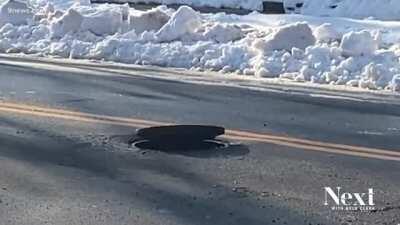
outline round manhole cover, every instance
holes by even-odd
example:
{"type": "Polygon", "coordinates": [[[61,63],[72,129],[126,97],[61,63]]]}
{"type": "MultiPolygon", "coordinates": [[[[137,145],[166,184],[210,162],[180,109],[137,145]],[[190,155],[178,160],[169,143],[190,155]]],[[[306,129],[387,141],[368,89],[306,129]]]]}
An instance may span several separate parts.
{"type": "Polygon", "coordinates": [[[228,146],[225,142],[215,139],[216,137],[224,134],[225,130],[223,127],[199,125],[174,125],[172,126],[164,126],[144,128],[137,130],[136,135],[130,142],[132,144],[137,148],[144,149],[168,151],[179,150],[191,150],[214,149],[228,146]]]}

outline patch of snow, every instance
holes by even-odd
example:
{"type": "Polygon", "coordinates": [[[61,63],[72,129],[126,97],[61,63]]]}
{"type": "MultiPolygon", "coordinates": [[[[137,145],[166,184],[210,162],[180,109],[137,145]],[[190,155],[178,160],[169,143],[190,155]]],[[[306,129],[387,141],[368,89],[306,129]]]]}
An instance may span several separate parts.
{"type": "Polygon", "coordinates": [[[291,51],[292,47],[293,48],[305,49],[306,47],[314,44],[316,40],[314,36],[310,27],[305,23],[296,23],[280,27],[273,33],[269,35],[265,38],[258,41],[255,45],[256,48],[261,49],[265,51],[284,50],[291,51]]]}
{"type": "Polygon", "coordinates": [[[317,0],[304,0],[304,5],[301,11],[304,14],[308,15],[323,16],[346,17],[363,19],[364,18],[373,18],[383,20],[396,20],[400,19],[400,1],[396,0],[323,0],[325,1],[317,0]]]}
{"type": "Polygon", "coordinates": [[[136,13],[138,14],[131,14],[129,17],[129,29],[133,29],[136,33],[137,34],[141,34],[145,31],[157,31],[161,29],[170,19],[170,16],[165,12],[159,8],[155,8],[153,9],[148,11],[142,12],[136,13]]]}
{"type": "Polygon", "coordinates": [[[400,75],[398,74],[394,76],[393,77],[389,85],[389,87],[391,90],[399,92],[400,90],[400,75]]]}
{"type": "Polygon", "coordinates": [[[103,11],[98,11],[93,13],[89,15],[85,15],[83,18],[81,26],[81,30],[86,30],[100,36],[103,35],[109,35],[114,34],[120,30],[122,28],[123,24],[123,15],[120,9],[119,11],[116,10],[101,10],[103,11]]]}
{"type": "Polygon", "coordinates": [[[317,40],[321,42],[332,42],[341,40],[342,36],[336,29],[335,26],[329,23],[325,23],[315,28],[313,33],[317,40]]]}
{"type": "Polygon", "coordinates": [[[357,56],[372,55],[378,48],[378,41],[374,38],[370,32],[366,31],[361,31],[359,32],[350,32],[344,35],[341,42],[340,48],[342,49],[343,55],[348,56],[357,56]]]}
{"type": "Polygon", "coordinates": [[[69,8],[77,2],[73,0],[30,0],[30,3],[36,7],[36,8],[40,8],[45,6],[50,3],[52,5],[57,9],[67,9],[69,8]]]}
{"type": "Polygon", "coordinates": [[[207,27],[204,36],[207,40],[213,40],[219,43],[226,43],[231,41],[235,41],[241,39],[245,36],[245,34],[241,28],[242,27],[240,27],[236,25],[224,24],[218,23],[211,26],[212,27],[207,27]]]}
{"type": "Polygon", "coordinates": [[[191,8],[187,6],[182,6],[175,12],[167,23],[155,34],[158,40],[162,42],[166,42],[176,40],[186,34],[190,34],[194,33],[194,31],[200,27],[202,23],[199,13],[195,11],[191,8]]]}
{"type": "Polygon", "coordinates": [[[83,21],[83,16],[71,7],[64,15],[59,18],[55,19],[51,24],[50,29],[53,37],[62,37],[68,33],[71,32],[75,32],[79,30],[83,21]]]}

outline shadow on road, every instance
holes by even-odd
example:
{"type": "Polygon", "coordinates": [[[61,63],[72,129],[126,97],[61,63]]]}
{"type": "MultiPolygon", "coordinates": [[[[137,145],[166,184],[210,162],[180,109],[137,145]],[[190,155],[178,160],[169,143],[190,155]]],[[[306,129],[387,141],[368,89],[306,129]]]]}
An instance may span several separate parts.
{"type": "Polygon", "coordinates": [[[248,147],[242,144],[232,144],[225,140],[217,140],[216,145],[212,144],[210,145],[206,144],[203,149],[199,145],[191,149],[190,148],[178,149],[169,148],[165,146],[158,148],[155,145],[153,150],[151,147],[147,148],[145,146],[142,148],[133,144],[129,143],[129,142],[133,135],[115,135],[110,138],[113,142],[118,142],[122,143],[136,151],[138,150],[147,151],[155,151],[161,152],[172,155],[179,155],[188,157],[199,158],[219,158],[221,157],[226,158],[235,157],[239,157],[247,155],[250,151],[248,147]]]}
{"type": "MultiPolygon", "coordinates": [[[[48,131],[34,126],[28,122],[17,122],[10,119],[0,118],[0,158],[12,159],[22,163],[27,163],[36,167],[57,168],[46,171],[49,175],[69,179],[75,179],[67,172],[71,169],[76,169],[84,171],[83,176],[100,177],[104,185],[92,184],[93,179],[79,179],[82,185],[90,186],[90,196],[96,196],[101,199],[104,193],[110,193],[106,189],[107,184],[113,184],[113,193],[117,193],[118,198],[132,200],[132,205],[125,207],[143,207],[154,213],[167,212],[165,217],[174,220],[173,224],[202,224],[223,225],[228,224],[237,225],[288,224],[303,224],[309,221],[325,221],[317,216],[305,216],[299,213],[296,208],[290,208],[275,199],[270,199],[248,189],[239,193],[233,191],[231,186],[205,174],[185,164],[187,157],[199,157],[186,162],[202,163],[206,166],[202,170],[207,170],[207,158],[212,157],[220,157],[212,153],[201,153],[197,156],[180,153],[173,154],[155,153],[144,156],[140,153],[126,151],[120,152],[72,139],[57,132],[48,131]],[[1,130],[6,126],[25,132],[17,134],[6,134],[1,130]]],[[[237,150],[243,155],[248,153],[248,149],[239,146],[237,150]]],[[[30,181],[23,181],[27,185],[22,187],[29,189],[30,181]]],[[[48,183],[42,183],[44,187],[52,184],[48,183]]],[[[73,186],[66,190],[75,191],[73,186]]],[[[207,171],[214,174],[219,171],[207,171]]]]}

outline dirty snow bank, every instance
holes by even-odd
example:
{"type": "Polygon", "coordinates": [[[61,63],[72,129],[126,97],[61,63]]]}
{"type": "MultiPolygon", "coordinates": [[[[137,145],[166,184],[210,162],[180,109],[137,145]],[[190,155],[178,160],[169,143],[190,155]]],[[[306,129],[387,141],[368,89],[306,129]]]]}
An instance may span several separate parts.
{"type": "MultiPolygon", "coordinates": [[[[189,7],[182,7],[175,11],[162,6],[146,12],[139,12],[124,5],[109,5],[93,6],[76,4],[64,11],[59,11],[49,4],[45,7],[33,10],[36,14],[21,23],[9,21],[0,28],[0,52],[34,54],[82,59],[94,59],[136,64],[187,68],[194,70],[209,70],[258,77],[264,77],[314,83],[352,86],[371,89],[388,89],[400,92],[400,45],[395,41],[400,39],[399,33],[392,33],[387,30],[378,30],[379,26],[375,26],[346,30],[332,24],[318,24],[312,21],[302,22],[290,22],[290,16],[267,16],[258,14],[242,17],[222,14],[212,15],[201,15],[189,7]],[[387,35],[390,34],[392,42],[388,41],[387,35]]],[[[298,17],[306,21],[307,17],[298,17]]],[[[348,27],[348,20],[343,26],[348,27]]]]}

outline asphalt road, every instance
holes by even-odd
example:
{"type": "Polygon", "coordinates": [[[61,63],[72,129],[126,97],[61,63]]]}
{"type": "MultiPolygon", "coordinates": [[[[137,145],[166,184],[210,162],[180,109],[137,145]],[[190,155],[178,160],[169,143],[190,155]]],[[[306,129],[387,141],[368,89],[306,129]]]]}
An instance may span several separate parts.
{"type": "Polygon", "coordinates": [[[13,65],[1,62],[0,70],[0,224],[94,224],[98,225],[127,224],[161,224],[222,224],[255,225],[264,224],[400,224],[400,116],[389,106],[355,102],[351,105],[331,104],[329,100],[297,98],[293,96],[233,87],[185,83],[178,80],[153,78],[139,74],[160,73],[156,70],[141,70],[134,76],[116,72],[104,72],[95,67],[64,66],[40,68],[27,65],[13,65]],[[220,150],[167,152],[140,150],[125,143],[136,128],[159,122],[182,124],[208,124],[224,126],[231,133],[223,138],[232,143],[229,148],[220,150]],[[373,187],[376,210],[364,212],[336,211],[325,205],[324,187],[342,187],[343,191],[362,193],[373,187]]]}

